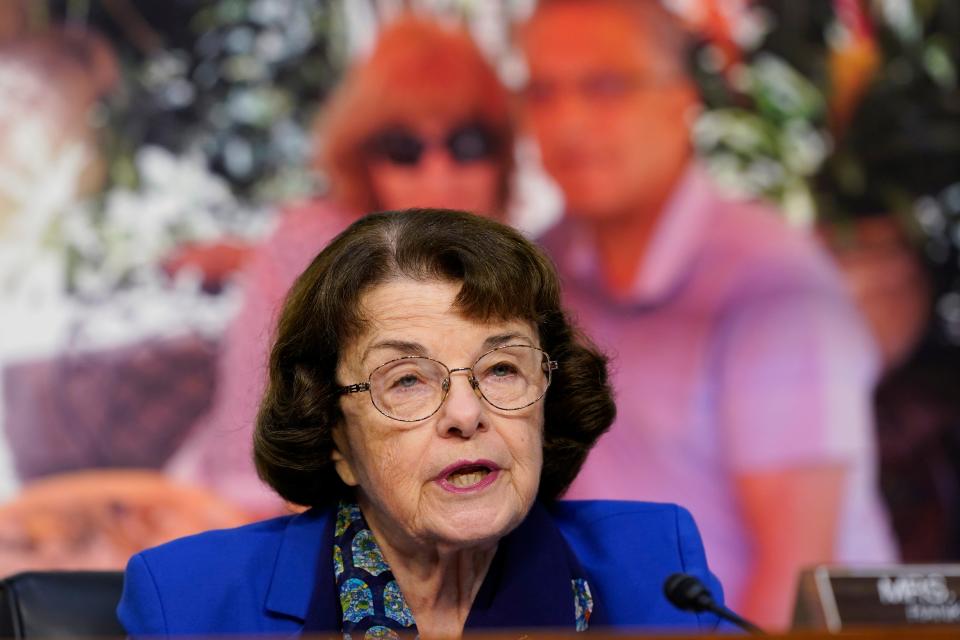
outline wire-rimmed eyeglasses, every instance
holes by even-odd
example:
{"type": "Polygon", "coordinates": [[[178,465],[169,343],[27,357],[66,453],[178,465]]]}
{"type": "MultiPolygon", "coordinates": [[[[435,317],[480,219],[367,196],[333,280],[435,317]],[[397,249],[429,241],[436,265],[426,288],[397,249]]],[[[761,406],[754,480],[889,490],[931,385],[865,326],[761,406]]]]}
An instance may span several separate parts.
{"type": "Polygon", "coordinates": [[[520,410],[537,402],[544,396],[558,363],[552,359],[541,349],[526,345],[506,345],[484,352],[471,367],[451,369],[439,361],[423,356],[403,356],[389,361],[375,368],[368,377],[368,381],[339,387],[341,395],[368,391],[374,407],[386,417],[403,422],[415,422],[427,419],[439,410],[446,398],[450,388],[450,379],[454,373],[467,372],[470,384],[488,404],[498,409],[508,411],[520,410]]]}

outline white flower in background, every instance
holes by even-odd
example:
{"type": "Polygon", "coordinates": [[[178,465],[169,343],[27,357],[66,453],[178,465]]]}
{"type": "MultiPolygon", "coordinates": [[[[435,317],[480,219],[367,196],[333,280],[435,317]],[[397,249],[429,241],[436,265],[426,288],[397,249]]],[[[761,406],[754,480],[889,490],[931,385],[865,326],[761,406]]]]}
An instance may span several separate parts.
{"type": "Polygon", "coordinates": [[[0,200],[3,204],[0,232],[0,294],[8,311],[13,301],[23,299],[40,300],[66,288],[65,257],[61,251],[59,238],[60,226],[77,199],[79,181],[89,155],[82,144],[76,143],[56,149],[42,114],[32,118],[21,117],[20,123],[0,148],[0,200]],[[5,160],[16,157],[16,162],[5,160]]]}
{"type": "Polygon", "coordinates": [[[801,179],[794,177],[784,185],[783,193],[780,199],[780,207],[787,222],[796,227],[810,229],[815,224],[817,217],[817,208],[816,203],[808,183],[801,179]]]}
{"type": "Polygon", "coordinates": [[[84,273],[85,282],[78,284],[79,292],[89,297],[104,296],[131,278],[143,278],[145,273],[155,271],[158,263],[181,243],[214,240],[229,231],[236,235],[251,235],[241,228],[227,229],[228,224],[241,208],[224,181],[208,172],[201,156],[177,157],[161,148],[147,147],[137,153],[136,164],[141,181],[139,189],[115,189],[106,195],[98,223],[95,227],[96,240],[85,230],[76,226],[68,229],[79,236],[66,238],[70,245],[83,252],[95,266],[99,283],[88,273],[84,273]]]}
{"type": "Polygon", "coordinates": [[[710,9],[716,9],[729,28],[731,37],[743,49],[751,48],[756,45],[769,29],[769,17],[762,7],[755,6],[748,0],[724,0],[710,5],[702,0],[660,0],[665,7],[679,16],[692,28],[702,31],[711,18],[710,9]]]}
{"type": "Polygon", "coordinates": [[[877,5],[884,20],[894,31],[898,37],[905,41],[918,41],[923,35],[922,25],[912,3],[904,0],[878,0],[877,5]]]}
{"type": "Polygon", "coordinates": [[[238,301],[234,291],[215,296],[203,294],[197,274],[182,274],[172,282],[161,268],[161,261],[180,243],[212,241],[227,235],[254,239],[266,233],[270,223],[265,211],[242,209],[224,180],[209,172],[200,156],[179,157],[159,148],[144,148],[137,154],[136,165],[141,182],[137,190],[118,188],[106,194],[101,205],[78,197],[78,185],[86,161],[82,144],[55,150],[42,120],[20,123],[32,135],[18,139],[17,145],[29,143],[29,148],[5,149],[25,161],[15,168],[0,166],[0,197],[11,205],[0,243],[0,362],[48,355],[68,349],[104,348],[143,339],[196,331],[215,336],[230,318],[238,301]],[[46,167],[46,171],[22,172],[22,166],[46,167]]]}
{"type": "Polygon", "coordinates": [[[756,56],[755,62],[750,67],[751,85],[750,92],[756,97],[763,109],[777,113],[788,119],[810,119],[825,108],[824,99],[814,84],[802,75],[782,58],[768,53],[763,53],[756,56]]]}
{"type": "Polygon", "coordinates": [[[693,136],[699,147],[709,149],[722,146],[741,153],[770,152],[774,149],[774,141],[770,132],[762,120],[753,114],[741,110],[729,109],[719,109],[703,112],[696,120],[693,129],[693,136]]]}
{"type": "Polygon", "coordinates": [[[803,177],[814,175],[826,159],[831,151],[831,145],[826,133],[813,126],[807,119],[791,119],[785,124],[781,137],[782,150],[781,154],[787,171],[803,177]]]}
{"type": "Polygon", "coordinates": [[[67,137],[62,125],[66,108],[62,97],[39,76],[32,67],[14,57],[0,59],[0,145],[0,239],[9,234],[16,234],[22,243],[24,234],[36,233],[46,229],[51,217],[67,203],[75,200],[81,174],[92,154],[85,140],[67,137]]]}
{"type": "Polygon", "coordinates": [[[754,198],[762,197],[776,201],[790,224],[808,228],[816,219],[816,206],[808,180],[821,168],[831,150],[831,142],[826,132],[811,124],[811,118],[825,109],[823,98],[812,84],[781,59],[769,54],[761,54],[751,66],[741,66],[735,75],[741,85],[739,89],[749,94],[757,103],[757,111],[733,107],[706,110],[699,115],[693,127],[694,143],[720,185],[737,197],[754,198]]]}

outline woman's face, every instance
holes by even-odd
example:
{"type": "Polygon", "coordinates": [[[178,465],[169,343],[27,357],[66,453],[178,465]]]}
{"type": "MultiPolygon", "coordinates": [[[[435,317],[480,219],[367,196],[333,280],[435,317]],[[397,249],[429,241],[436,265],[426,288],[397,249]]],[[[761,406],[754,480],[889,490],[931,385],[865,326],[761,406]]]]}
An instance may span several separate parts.
{"type": "Polygon", "coordinates": [[[390,138],[388,148],[370,155],[368,162],[368,174],[376,200],[383,210],[397,210],[415,207],[426,207],[460,209],[491,217],[500,217],[500,194],[502,169],[497,162],[495,153],[477,153],[485,142],[482,132],[471,131],[469,126],[462,123],[442,124],[425,120],[418,124],[408,124],[388,132],[390,138]]]}
{"type": "MultiPolygon", "coordinates": [[[[393,546],[421,548],[425,544],[454,550],[493,543],[518,525],[529,511],[537,493],[542,464],[543,401],[513,412],[496,409],[478,396],[463,373],[452,374],[446,399],[436,414],[417,422],[401,422],[384,416],[373,405],[368,393],[351,393],[340,399],[345,421],[335,431],[337,471],[346,484],[357,487],[361,508],[378,537],[384,535],[393,546]]],[[[482,323],[462,317],[452,305],[460,283],[402,279],[374,287],[361,298],[362,312],[368,323],[367,330],[344,350],[337,372],[338,383],[347,384],[365,381],[373,370],[389,360],[410,355],[426,356],[444,363],[450,369],[472,366],[479,357],[497,345],[520,344],[539,347],[536,329],[524,321],[482,323]]]]}

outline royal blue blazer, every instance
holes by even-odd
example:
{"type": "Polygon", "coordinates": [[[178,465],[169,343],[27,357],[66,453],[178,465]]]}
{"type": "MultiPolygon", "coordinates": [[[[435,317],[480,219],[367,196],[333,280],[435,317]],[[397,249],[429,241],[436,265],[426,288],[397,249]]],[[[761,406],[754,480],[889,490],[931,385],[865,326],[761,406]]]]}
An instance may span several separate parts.
{"type": "MultiPolygon", "coordinates": [[[[123,594],[118,607],[118,617],[130,635],[297,633],[302,629],[320,564],[325,528],[336,511],[332,507],[265,521],[234,529],[213,531],[174,541],[132,556],[127,566],[123,594]]],[[[595,613],[601,606],[610,625],[617,628],[684,628],[692,632],[710,631],[718,625],[713,614],[695,614],[678,611],[664,598],[662,586],[667,576],[679,571],[699,576],[711,590],[717,601],[723,603],[720,584],[708,569],[700,536],[690,513],[677,505],[614,501],[561,501],[548,509],[586,574],[595,601],[595,613]]]]}

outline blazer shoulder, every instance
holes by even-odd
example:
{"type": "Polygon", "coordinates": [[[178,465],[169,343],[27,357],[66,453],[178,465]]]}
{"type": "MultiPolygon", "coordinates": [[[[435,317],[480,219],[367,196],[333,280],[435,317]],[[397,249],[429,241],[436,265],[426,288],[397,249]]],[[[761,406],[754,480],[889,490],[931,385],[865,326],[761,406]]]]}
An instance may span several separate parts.
{"type": "Polygon", "coordinates": [[[138,554],[153,563],[160,563],[171,566],[200,563],[206,568],[212,568],[218,565],[235,566],[247,556],[253,558],[262,557],[264,551],[277,546],[293,516],[284,516],[229,529],[213,530],[177,539],[146,550],[138,554]]]}
{"type": "Polygon", "coordinates": [[[602,618],[614,626],[682,626],[712,629],[717,623],[714,615],[696,615],[676,610],[663,596],[663,583],[672,573],[682,572],[698,576],[705,582],[719,602],[723,601],[722,588],[709,569],[698,529],[689,511],[679,505],[663,503],[589,500],[559,502],[551,508],[556,523],[586,572],[596,596],[597,607],[604,607],[602,618]]]}
{"type": "Polygon", "coordinates": [[[254,632],[264,630],[258,616],[265,616],[264,607],[280,549],[290,525],[298,516],[285,516],[232,529],[216,530],[178,539],[136,554],[128,562],[118,616],[130,635],[144,635],[223,632],[232,630],[254,632]]]}
{"type": "Polygon", "coordinates": [[[697,569],[707,563],[698,529],[690,512],[677,504],[631,501],[583,500],[558,502],[552,510],[556,523],[577,552],[591,556],[615,551],[620,555],[629,550],[633,553],[632,560],[662,564],[665,559],[672,558],[680,565],[680,570],[697,569]]]}

